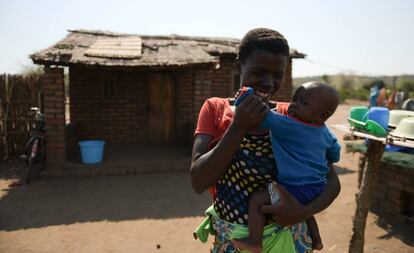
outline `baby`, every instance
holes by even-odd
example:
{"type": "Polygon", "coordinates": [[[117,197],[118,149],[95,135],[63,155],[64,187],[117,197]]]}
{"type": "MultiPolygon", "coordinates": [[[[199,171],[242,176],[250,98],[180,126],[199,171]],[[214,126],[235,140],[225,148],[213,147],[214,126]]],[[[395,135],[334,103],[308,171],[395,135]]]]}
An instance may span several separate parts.
{"type": "MultiPolygon", "coordinates": [[[[339,96],[336,90],[325,83],[317,82],[307,82],[297,89],[287,110],[287,115],[283,115],[273,111],[269,112],[261,124],[262,127],[270,130],[272,146],[278,171],[277,182],[271,182],[266,189],[254,193],[249,200],[248,224],[249,232],[249,237],[241,240],[233,240],[235,247],[255,252],[262,252],[262,235],[266,220],[265,215],[260,212],[260,208],[264,205],[275,204],[279,201],[278,184],[282,185],[292,196],[302,204],[306,205],[322,193],[326,184],[326,178],[331,164],[339,161],[340,151],[340,146],[335,136],[324,123],[335,111],[339,103],[339,96]]],[[[312,238],[315,249],[322,249],[322,243],[315,218],[311,217],[306,221],[312,238]]]]}

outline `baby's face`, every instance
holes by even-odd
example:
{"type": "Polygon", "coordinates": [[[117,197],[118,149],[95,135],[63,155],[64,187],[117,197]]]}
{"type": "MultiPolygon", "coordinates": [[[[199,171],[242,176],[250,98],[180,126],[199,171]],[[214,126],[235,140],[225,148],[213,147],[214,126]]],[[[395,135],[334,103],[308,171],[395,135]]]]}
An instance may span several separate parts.
{"type": "Polygon", "coordinates": [[[296,91],[289,107],[288,114],[298,119],[307,123],[314,124],[321,124],[325,122],[321,118],[321,114],[325,108],[322,103],[325,100],[320,98],[321,94],[316,92],[313,90],[308,90],[301,86],[296,91]]]}

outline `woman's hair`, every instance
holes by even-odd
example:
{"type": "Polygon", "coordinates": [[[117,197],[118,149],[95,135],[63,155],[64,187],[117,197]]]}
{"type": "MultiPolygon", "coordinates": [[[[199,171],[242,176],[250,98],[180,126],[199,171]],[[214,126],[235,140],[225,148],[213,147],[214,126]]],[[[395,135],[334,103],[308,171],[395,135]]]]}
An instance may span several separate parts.
{"type": "Polygon", "coordinates": [[[287,41],[283,35],[276,31],[270,29],[264,28],[257,28],[249,31],[243,38],[239,46],[238,52],[238,56],[239,60],[243,63],[251,54],[255,49],[260,49],[265,50],[270,52],[284,55],[289,57],[289,46],[287,41]]]}
{"type": "Polygon", "coordinates": [[[377,80],[377,86],[381,89],[385,87],[386,86],[384,81],[380,80],[377,80]]]}

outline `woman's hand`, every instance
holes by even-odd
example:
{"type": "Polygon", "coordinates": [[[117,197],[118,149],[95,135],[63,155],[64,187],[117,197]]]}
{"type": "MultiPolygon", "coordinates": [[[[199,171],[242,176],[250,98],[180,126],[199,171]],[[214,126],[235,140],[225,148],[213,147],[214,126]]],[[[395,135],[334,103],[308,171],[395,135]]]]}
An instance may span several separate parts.
{"type": "Polygon", "coordinates": [[[300,222],[304,221],[314,215],[322,211],[328,207],[335,199],[338,195],[340,191],[341,187],[338,177],[333,167],[332,163],[328,163],[330,169],[327,176],[327,184],[323,192],[315,199],[311,202],[305,206],[301,204],[289,194],[283,186],[279,185],[277,186],[279,191],[280,197],[280,202],[276,205],[269,205],[261,207],[261,212],[265,214],[271,214],[279,225],[291,225],[300,222]]]}
{"type": "Polygon", "coordinates": [[[246,132],[259,126],[260,123],[269,111],[269,108],[266,102],[259,96],[254,94],[250,94],[244,99],[236,109],[234,117],[232,124],[236,126],[246,132]]]}
{"type": "Polygon", "coordinates": [[[277,205],[268,205],[262,206],[260,210],[264,214],[271,214],[275,220],[277,224],[284,225],[290,225],[298,223],[304,221],[311,216],[308,212],[306,207],[301,204],[289,194],[283,186],[279,185],[278,184],[277,189],[279,191],[280,199],[277,205]]]}

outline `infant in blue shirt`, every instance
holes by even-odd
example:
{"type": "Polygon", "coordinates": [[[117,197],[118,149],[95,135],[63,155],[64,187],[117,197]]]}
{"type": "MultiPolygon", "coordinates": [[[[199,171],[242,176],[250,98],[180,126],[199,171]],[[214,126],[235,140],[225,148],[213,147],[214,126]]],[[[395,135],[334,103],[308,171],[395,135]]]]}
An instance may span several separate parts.
{"type": "MultiPolygon", "coordinates": [[[[236,247],[254,252],[262,252],[262,235],[266,220],[265,216],[260,211],[260,207],[264,205],[275,204],[279,201],[278,184],[282,185],[296,200],[305,205],[321,194],[325,187],[327,175],[331,164],[339,161],[340,153],[340,146],[335,136],[324,123],[335,111],[339,103],[339,95],[337,91],[327,84],[319,82],[309,82],[302,85],[296,90],[286,116],[274,111],[269,111],[262,123],[262,127],[270,130],[272,147],[278,172],[276,181],[269,184],[267,189],[255,192],[249,200],[249,238],[233,241],[236,247]]],[[[312,237],[314,248],[319,250],[323,247],[315,218],[311,217],[306,221],[312,237]]]]}

